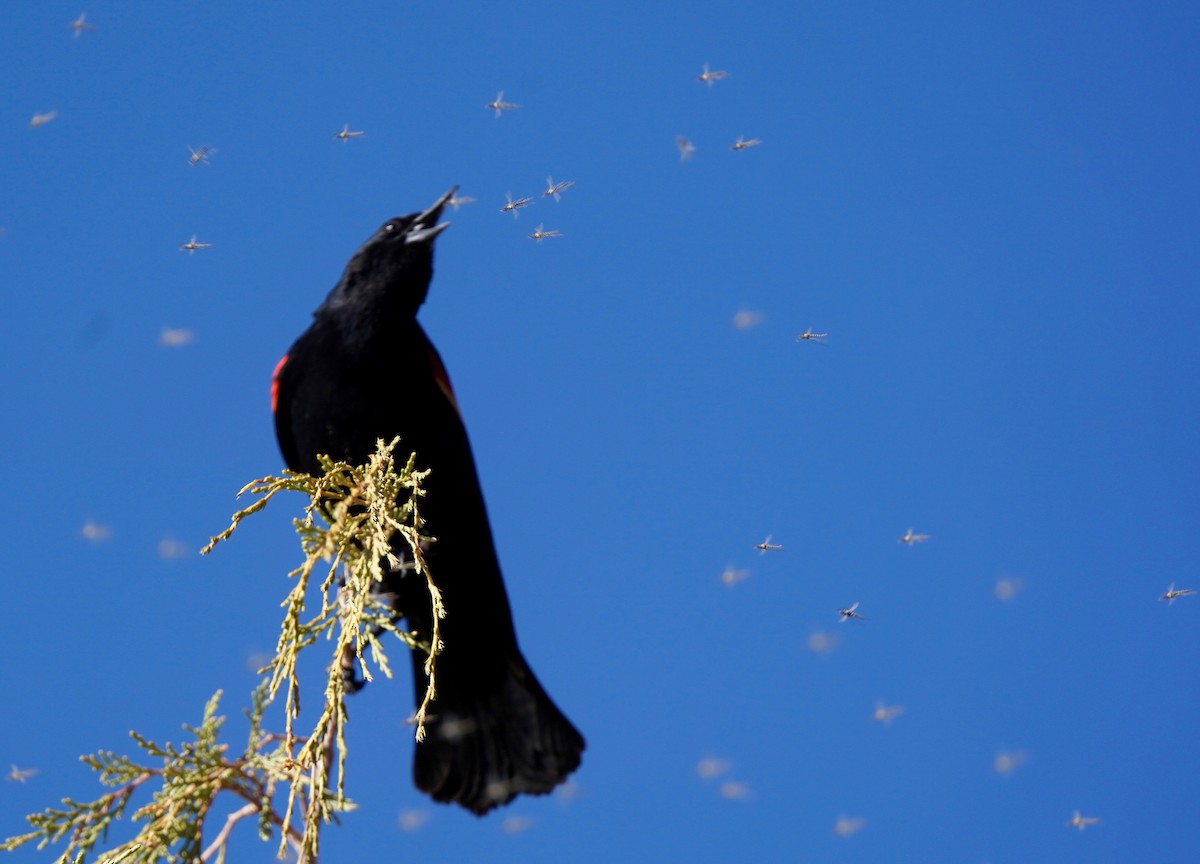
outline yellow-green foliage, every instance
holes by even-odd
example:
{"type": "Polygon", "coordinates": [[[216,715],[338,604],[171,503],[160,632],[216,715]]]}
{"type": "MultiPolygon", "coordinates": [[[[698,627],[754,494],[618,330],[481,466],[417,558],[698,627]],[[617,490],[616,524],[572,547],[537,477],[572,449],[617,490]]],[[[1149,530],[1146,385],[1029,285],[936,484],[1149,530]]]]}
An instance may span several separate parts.
{"type": "Polygon", "coordinates": [[[418,741],[423,737],[426,711],[435,694],[435,658],[440,647],[439,620],[446,614],[421,550],[434,539],[420,534],[419,501],[426,472],[415,471],[413,457],[397,472],[392,454],[400,439],[378,443],[377,451],[365,466],[352,466],[322,457],[323,476],[288,472],[255,480],[240,491],[257,499],[234,515],[230,527],[212,539],[202,554],[230,537],[244,518],[262,509],[278,492],[296,491],[310,498],[303,516],[294,521],[305,560],[289,574],[294,583],[282,604],[285,612],[275,653],[251,699],[249,737],[244,751],[234,754],[218,738],[224,718],[216,714],[220,691],[207,703],[200,725],[183,727],[192,737],[183,745],[158,744],[132,731],[146,764],[105,750],[82,758],[112,791],[88,803],[65,798],[62,807],[27,816],[34,831],[0,841],[0,850],[10,850],[36,840],[40,849],[52,843],[67,843],[58,862],[78,862],[106,842],[108,832],[143,786],[152,799],[133,812],[130,820],[141,825],[136,837],[101,854],[103,864],[225,860],[231,829],[242,819],[256,814],[260,836],[265,840],[280,832],[280,855],[291,844],[301,862],[317,860],[320,827],[355,806],[345,795],[346,742],[345,673],[357,663],[369,681],[374,667],[390,678],[391,672],[379,634],[392,633],[411,649],[425,652],[429,686],[416,716],[418,741]],[[406,633],[395,628],[391,610],[371,589],[397,561],[392,551],[398,533],[406,541],[415,571],[426,577],[434,613],[433,634],[406,633]],[[333,643],[324,689],[324,707],[314,726],[303,735],[295,728],[300,710],[299,653],[322,638],[333,643]],[[227,794],[245,801],[218,830],[204,822],[215,801],[227,794]],[[283,733],[264,731],[263,718],[281,689],[285,692],[283,733]],[[330,783],[336,758],[337,784],[330,783]]]}

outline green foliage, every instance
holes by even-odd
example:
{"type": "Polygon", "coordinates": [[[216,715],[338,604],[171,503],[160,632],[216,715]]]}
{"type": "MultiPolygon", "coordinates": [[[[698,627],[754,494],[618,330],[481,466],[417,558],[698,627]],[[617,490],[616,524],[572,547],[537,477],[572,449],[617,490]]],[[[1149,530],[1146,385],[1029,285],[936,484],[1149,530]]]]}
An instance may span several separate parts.
{"type": "Polygon", "coordinates": [[[2,852],[36,841],[39,848],[66,841],[59,863],[78,862],[106,842],[109,828],[124,815],[133,797],[145,786],[152,799],[131,813],[131,821],[142,825],[135,838],[103,853],[103,863],[224,862],[232,828],[241,820],[256,814],[260,838],[268,841],[278,830],[280,857],[290,844],[301,862],[316,863],[321,827],[355,806],[345,795],[346,744],[345,673],[359,666],[370,681],[372,667],[391,677],[389,662],[378,634],[391,632],[411,649],[425,652],[429,686],[416,716],[418,741],[423,738],[426,710],[435,695],[434,661],[441,646],[439,620],[446,612],[425,563],[421,545],[434,539],[420,534],[419,501],[426,472],[415,471],[413,458],[397,473],[393,459],[399,438],[379,446],[367,465],[352,466],[321,457],[322,477],[292,472],[256,480],[239,491],[257,500],[234,514],[230,528],[213,538],[202,554],[230,537],[244,518],[262,509],[278,492],[299,491],[310,498],[303,516],[295,521],[305,561],[288,575],[295,581],[282,604],[285,612],[274,657],[260,673],[264,677],[251,696],[250,732],[245,749],[235,756],[219,737],[224,718],[216,714],[220,692],[211,697],[199,726],[183,725],[191,739],[180,745],[160,744],[131,731],[144,763],[106,750],[81,758],[112,791],[86,803],[64,798],[63,806],[27,816],[33,831],[0,842],[2,852]],[[391,619],[392,611],[371,589],[389,567],[401,566],[391,549],[396,533],[403,537],[411,551],[413,570],[426,577],[434,610],[432,634],[400,632],[391,619]],[[299,653],[322,639],[333,644],[320,717],[305,735],[297,732],[301,690],[297,667],[299,653]],[[205,847],[206,819],[218,799],[231,796],[244,801],[205,847]],[[284,732],[277,734],[263,730],[264,715],[283,690],[284,732]],[[330,784],[336,760],[336,784],[330,784]]]}

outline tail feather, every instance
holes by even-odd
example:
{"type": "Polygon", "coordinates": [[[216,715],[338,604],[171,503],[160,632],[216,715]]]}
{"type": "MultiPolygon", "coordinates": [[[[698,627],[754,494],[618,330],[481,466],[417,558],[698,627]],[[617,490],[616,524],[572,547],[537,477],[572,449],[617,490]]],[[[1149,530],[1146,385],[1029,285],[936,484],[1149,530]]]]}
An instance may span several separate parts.
{"type": "MultiPolygon", "coordinates": [[[[438,802],[454,802],[480,816],[522,794],[547,795],[579,766],[585,745],[583,737],[549,697],[519,650],[495,557],[481,564],[450,559],[435,546],[431,557],[434,572],[461,573],[496,571],[491,579],[476,577],[467,603],[453,585],[440,585],[448,614],[441,622],[442,649],[435,658],[436,697],[429,705],[424,738],[416,743],[413,770],[415,785],[438,802]]],[[[402,568],[384,586],[407,621],[407,626],[425,639],[434,631],[427,581],[402,568]]],[[[424,668],[426,654],[420,650],[411,652],[416,705],[422,704],[429,681],[424,668]]]]}
{"type": "MultiPolygon", "coordinates": [[[[432,719],[427,722],[425,739],[417,744],[414,762],[415,785],[439,802],[455,802],[479,815],[511,801],[518,794],[547,794],[579,766],[585,744],[581,735],[550,699],[517,650],[508,657],[506,673],[498,687],[482,693],[477,686],[457,687],[454,676],[438,676],[438,696],[431,706],[432,719]]],[[[427,680],[423,673],[423,658],[414,653],[414,676],[419,688],[427,680]]]]}

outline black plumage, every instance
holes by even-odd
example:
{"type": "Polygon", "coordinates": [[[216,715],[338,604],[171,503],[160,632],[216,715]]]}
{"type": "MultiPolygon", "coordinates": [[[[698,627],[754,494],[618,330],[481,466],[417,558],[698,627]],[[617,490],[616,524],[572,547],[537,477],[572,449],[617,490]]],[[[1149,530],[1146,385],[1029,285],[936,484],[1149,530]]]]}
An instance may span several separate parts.
{"type": "MultiPolygon", "coordinates": [[[[294,470],[319,474],[318,453],[359,465],[367,461],[379,439],[402,438],[398,452],[416,452],[418,468],[431,468],[422,505],[423,531],[436,537],[426,557],[448,613],[441,623],[444,650],[436,659],[437,691],[425,740],[415,745],[414,783],[438,801],[455,802],[480,815],[520,794],[548,793],[578,767],[585,744],[580,734],[546,694],[518,648],[509,605],[467,434],[441,359],[416,318],[433,276],[433,241],[449,224],[436,222],[453,189],[427,210],[387,221],[350,259],[340,280],[315,312],[313,321],[278,364],[272,386],[276,433],[286,464],[294,470]]],[[[393,571],[383,589],[393,595],[410,628],[427,638],[433,626],[425,578],[402,569],[393,571]]],[[[417,704],[425,694],[424,655],[415,651],[412,664],[417,704]]],[[[407,552],[401,539],[395,552],[407,552]]]]}

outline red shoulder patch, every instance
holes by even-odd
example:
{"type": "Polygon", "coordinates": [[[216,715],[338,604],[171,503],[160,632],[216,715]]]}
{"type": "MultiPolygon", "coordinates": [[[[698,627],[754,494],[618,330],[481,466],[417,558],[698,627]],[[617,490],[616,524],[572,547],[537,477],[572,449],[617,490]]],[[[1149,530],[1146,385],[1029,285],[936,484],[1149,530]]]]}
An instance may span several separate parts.
{"type": "Polygon", "coordinates": [[[285,354],[277,363],[272,374],[270,393],[270,398],[271,410],[273,414],[276,412],[278,400],[279,382],[280,374],[288,359],[288,355],[285,354]]]}
{"type": "Polygon", "coordinates": [[[445,369],[436,350],[430,345],[428,349],[428,355],[433,369],[435,381],[457,413],[461,414],[448,374],[445,369]]]}

